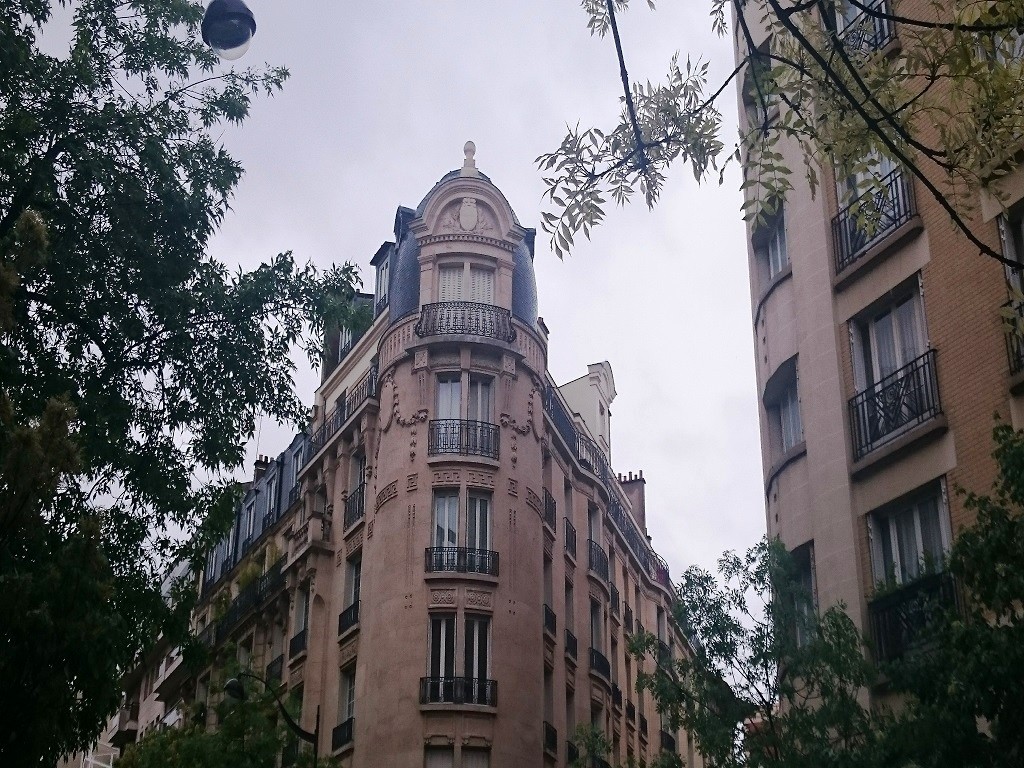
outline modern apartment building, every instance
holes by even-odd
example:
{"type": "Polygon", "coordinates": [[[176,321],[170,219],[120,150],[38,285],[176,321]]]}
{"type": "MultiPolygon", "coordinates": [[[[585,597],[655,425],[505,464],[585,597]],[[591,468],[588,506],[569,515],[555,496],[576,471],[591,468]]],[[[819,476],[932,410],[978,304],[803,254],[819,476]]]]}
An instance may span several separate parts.
{"type": "MultiPolygon", "coordinates": [[[[308,436],[300,434],[275,461],[261,459],[230,534],[211,554],[201,577],[196,629],[215,656],[232,647],[240,662],[299,702],[304,729],[321,728],[319,751],[341,766],[453,766],[568,766],[577,752],[571,736],[580,723],[601,728],[613,745],[612,764],[650,761],[660,750],[677,750],[693,768],[704,764],[686,733],[665,727],[649,693],[634,690],[638,670],[692,649],[670,619],[673,593],[667,565],[648,543],[642,473],[618,475],[611,470],[611,406],[617,392],[609,363],[591,364],[585,376],[558,387],[547,372],[548,332],[538,313],[533,260],[534,230],[522,227],[502,193],[476,167],[468,144],[464,166],[442,177],[416,209],[398,208],[392,242],[385,242],[370,261],[376,273],[372,325],[362,333],[330,333],[308,436]],[[658,634],[659,656],[639,663],[626,652],[629,635],[642,629],[658,634]]],[[[137,733],[148,699],[171,687],[161,717],[179,701],[207,701],[217,687],[216,664],[202,672],[134,688],[125,707],[137,733]]],[[[114,742],[135,734],[115,727],[114,742]]]]}
{"type": "MultiPolygon", "coordinates": [[[[784,139],[778,144],[794,185],[776,216],[761,226],[749,225],[749,260],[768,530],[795,554],[822,607],[843,601],[855,621],[871,639],[877,659],[901,655],[923,614],[915,609],[925,596],[954,597],[951,582],[940,571],[953,535],[972,520],[955,488],[987,491],[995,475],[991,437],[994,413],[1022,427],[1022,348],[1007,342],[1000,313],[1008,298],[1008,281],[1020,280],[996,261],[982,257],[954,227],[948,215],[907,170],[884,160],[873,165],[877,227],[865,227],[841,202],[843,189],[857,182],[824,170],[815,196],[802,174],[803,158],[795,141],[784,139]]],[[[1024,174],[1019,168],[1003,183],[1009,198],[1008,212],[984,198],[971,227],[991,244],[1013,258],[1021,254],[1024,174]]],[[[851,10],[847,18],[836,18],[839,40],[861,54],[890,55],[899,50],[900,25],[851,10]]],[[[740,95],[741,117],[759,121],[766,116],[754,97],[748,74],[740,95]]],[[[758,50],[767,51],[772,43],[758,13],[746,13],[758,50]]],[[[737,61],[747,48],[737,37],[737,61]]]]}

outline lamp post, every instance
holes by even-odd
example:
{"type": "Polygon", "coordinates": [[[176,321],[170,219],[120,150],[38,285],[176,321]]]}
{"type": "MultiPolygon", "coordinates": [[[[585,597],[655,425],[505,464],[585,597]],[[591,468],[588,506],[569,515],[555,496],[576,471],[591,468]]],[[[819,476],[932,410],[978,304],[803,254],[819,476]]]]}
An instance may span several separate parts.
{"type": "Polygon", "coordinates": [[[256,24],[254,16],[243,0],[213,0],[205,11],[201,26],[202,39],[221,59],[234,60],[242,56],[246,51],[256,30],[256,24]]]}
{"type": "MultiPolygon", "coordinates": [[[[244,671],[239,671],[239,677],[249,677],[263,684],[273,695],[281,714],[290,730],[301,739],[313,745],[313,763],[315,768],[317,764],[320,732],[320,706],[317,706],[314,732],[311,733],[302,728],[290,715],[273,687],[264,679],[254,674],[244,671]]],[[[227,695],[239,701],[244,701],[247,696],[242,682],[237,678],[231,678],[224,684],[224,690],[227,695]]]]}

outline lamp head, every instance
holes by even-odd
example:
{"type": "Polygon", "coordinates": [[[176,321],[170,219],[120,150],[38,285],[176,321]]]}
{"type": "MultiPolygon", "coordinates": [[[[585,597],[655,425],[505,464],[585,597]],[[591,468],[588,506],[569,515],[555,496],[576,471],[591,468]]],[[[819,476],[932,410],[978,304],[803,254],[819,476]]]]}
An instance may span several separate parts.
{"type": "Polygon", "coordinates": [[[230,697],[240,701],[244,701],[246,697],[246,693],[243,685],[239,679],[235,678],[231,678],[224,684],[224,692],[230,697]]]}
{"type": "Polygon", "coordinates": [[[256,24],[253,13],[242,0],[212,0],[204,14],[201,27],[203,41],[212,48],[221,59],[234,60],[242,56],[246,51],[256,30],[256,24]]]}

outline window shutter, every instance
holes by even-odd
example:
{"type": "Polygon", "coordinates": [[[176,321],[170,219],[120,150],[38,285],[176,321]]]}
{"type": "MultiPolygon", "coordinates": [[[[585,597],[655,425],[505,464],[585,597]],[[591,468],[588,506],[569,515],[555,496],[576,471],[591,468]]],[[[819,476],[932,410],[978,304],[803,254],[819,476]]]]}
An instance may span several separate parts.
{"type": "Polygon", "coordinates": [[[438,301],[442,302],[455,301],[461,300],[463,296],[462,289],[462,282],[463,268],[460,264],[459,266],[441,267],[439,277],[439,292],[438,301]]]}
{"type": "Polygon", "coordinates": [[[471,283],[470,300],[474,302],[488,304],[493,304],[493,271],[486,269],[471,267],[470,272],[471,283]]]}

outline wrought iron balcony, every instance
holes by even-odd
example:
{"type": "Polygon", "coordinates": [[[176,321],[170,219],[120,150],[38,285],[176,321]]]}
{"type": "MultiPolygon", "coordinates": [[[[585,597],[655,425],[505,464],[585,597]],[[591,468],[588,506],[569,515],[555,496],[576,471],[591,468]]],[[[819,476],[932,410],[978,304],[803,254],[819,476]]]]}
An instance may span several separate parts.
{"type": "Polygon", "coordinates": [[[611,673],[609,660],[599,651],[591,646],[590,651],[590,670],[604,678],[609,682],[611,673]]]}
{"type": "Polygon", "coordinates": [[[282,679],[284,655],[280,654],[266,666],[265,673],[265,677],[268,683],[280,683],[282,679]]]}
{"type": "Polygon", "coordinates": [[[543,604],[543,629],[553,635],[556,633],[557,620],[556,615],[552,608],[547,604],[543,604]]]}
{"type": "Polygon", "coordinates": [[[448,572],[484,574],[498,577],[499,569],[499,554],[495,551],[462,547],[427,547],[425,551],[425,571],[430,572],[448,572]]]}
{"type": "Polygon", "coordinates": [[[610,590],[611,594],[609,610],[612,615],[618,616],[620,612],[620,595],[616,585],[611,585],[610,590]]]}
{"type": "Polygon", "coordinates": [[[544,487],[544,521],[553,532],[556,527],[557,504],[555,500],[548,489],[544,487]]]}
{"type": "Polygon", "coordinates": [[[840,273],[864,255],[868,249],[898,227],[910,220],[915,212],[911,181],[905,179],[902,169],[896,169],[877,182],[876,188],[865,192],[858,200],[846,206],[832,219],[832,229],[836,274],[840,273]]]}
{"type": "Polygon", "coordinates": [[[631,608],[629,605],[625,605],[624,610],[624,622],[625,630],[630,633],[633,633],[634,629],[633,620],[633,613],[631,608]]]}
{"type": "Polygon", "coordinates": [[[289,658],[293,658],[307,649],[308,629],[303,629],[291,638],[289,645],[289,658]]]}
{"type": "Polygon", "coordinates": [[[578,749],[574,743],[570,741],[566,741],[567,761],[571,765],[580,758],[578,749]]]}
{"type": "Polygon", "coordinates": [[[609,578],[609,568],[607,555],[598,543],[588,538],[589,562],[588,568],[606,582],[609,578]]]}
{"type": "Polygon", "coordinates": [[[876,51],[880,51],[895,38],[895,26],[889,18],[885,18],[890,12],[887,0],[876,0],[863,3],[866,9],[848,22],[844,24],[837,34],[838,39],[849,54],[856,57],[867,56],[876,51]]]}
{"type": "Polygon", "coordinates": [[[339,613],[338,628],[338,634],[341,635],[351,628],[357,625],[359,621],[359,615],[360,601],[357,600],[350,606],[339,613]]]}
{"type": "Polygon", "coordinates": [[[673,659],[673,652],[671,647],[660,639],[658,642],[658,664],[664,666],[669,665],[673,659]]]}
{"type": "MultiPolygon", "coordinates": [[[[1024,370],[1024,337],[1010,329],[1006,329],[1006,336],[1007,352],[1011,374],[1017,374],[1024,370]]],[[[1003,305],[1004,313],[1008,312],[1015,323],[1014,328],[1024,328],[1024,304],[1011,299],[1003,305]]]]}
{"type": "Polygon", "coordinates": [[[270,566],[264,574],[260,576],[257,582],[257,596],[258,602],[262,603],[279,591],[285,587],[285,578],[283,569],[287,556],[282,556],[270,566]]]}
{"type": "Polygon", "coordinates": [[[486,422],[458,419],[438,419],[428,422],[428,455],[450,454],[482,456],[496,460],[499,458],[499,426],[486,422]]]}
{"type": "Polygon", "coordinates": [[[332,751],[337,751],[353,740],[354,718],[349,718],[341,723],[332,730],[332,751]]]}
{"type": "Polygon", "coordinates": [[[631,722],[635,722],[636,716],[636,708],[633,702],[629,700],[627,700],[625,709],[626,713],[627,720],[631,722]]]}
{"type": "Polygon", "coordinates": [[[214,647],[216,643],[216,629],[215,625],[211,623],[201,629],[197,637],[200,644],[209,649],[214,647]]]}
{"type": "Polygon", "coordinates": [[[925,640],[927,627],[946,611],[959,607],[959,597],[954,578],[945,572],[925,576],[895,591],[873,599],[869,604],[870,621],[876,661],[890,661],[899,658],[907,651],[919,645],[925,640]]]}
{"type": "Polygon", "coordinates": [[[566,654],[570,656],[574,659],[576,659],[578,655],[578,642],[576,637],[570,630],[566,629],[565,632],[565,648],[566,654]]]}
{"type": "Polygon", "coordinates": [[[289,490],[288,495],[288,507],[291,507],[299,501],[301,488],[300,483],[296,482],[289,490]]]}
{"type": "Polygon", "coordinates": [[[376,301],[375,305],[374,318],[378,317],[389,305],[388,296],[385,294],[376,301]]]}
{"type": "Polygon", "coordinates": [[[615,708],[621,709],[623,701],[622,691],[617,684],[613,683],[612,688],[612,701],[615,708]]]}
{"type": "Polygon", "coordinates": [[[640,727],[640,733],[646,738],[648,734],[648,722],[646,717],[642,714],[639,715],[640,727]]]}
{"type": "Polygon", "coordinates": [[[440,703],[485,705],[493,707],[497,706],[497,682],[491,679],[462,677],[425,677],[420,679],[420,704],[440,703]]]}
{"type": "Polygon", "coordinates": [[[574,560],[576,557],[576,530],[568,518],[564,518],[565,534],[564,532],[565,544],[565,550],[574,560]]]}
{"type": "Polygon", "coordinates": [[[365,511],[365,494],[366,486],[364,481],[348,493],[344,506],[344,526],[346,530],[364,517],[365,511]]]}
{"type": "Polygon", "coordinates": [[[676,738],[664,730],[660,730],[660,738],[661,748],[663,751],[674,752],[676,751],[676,738]]]}
{"type": "Polygon", "coordinates": [[[544,749],[553,754],[557,754],[557,731],[553,725],[547,721],[543,721],[543,729],[544,749]]]}
{"type": "Polygon", "coordinates": [[[316,430],[310,438],[309,449],[305,458],[305,463],[311,461],[316,455],[341,428],[345,423],[358,409],[362,403],[377,396],[378,372],[376,367],[371,367],[354,386],[348,392],[345,398],[326,417],[323,424],[316,430]]]}
{"type": "Polygon", "coordinates": [[[512,324],[511,314],[509,310],[495,305],[463,301],[452,301],[429,304],[422,306],[420,318],[414,328],[416,335],[420,337],[447,335],[467,335],[491,338],[510,343],[516,340],[516,332],[512,324]]]}
{"type": "Polygon", "coordinates": [[[936,350],[932,349],[858,394],[849,401],[854,460],[857,460],[912,427],[932,419],[941,413],[936,367],[936,350]]]}

